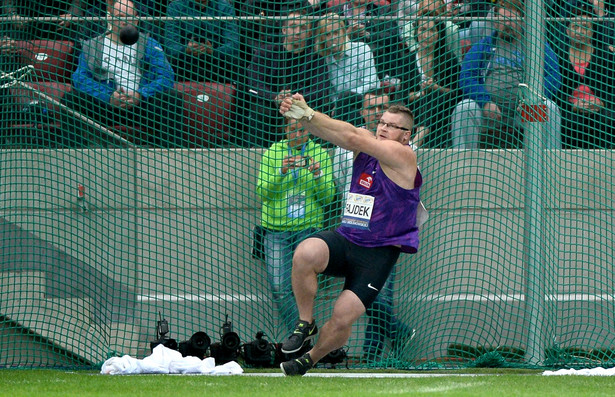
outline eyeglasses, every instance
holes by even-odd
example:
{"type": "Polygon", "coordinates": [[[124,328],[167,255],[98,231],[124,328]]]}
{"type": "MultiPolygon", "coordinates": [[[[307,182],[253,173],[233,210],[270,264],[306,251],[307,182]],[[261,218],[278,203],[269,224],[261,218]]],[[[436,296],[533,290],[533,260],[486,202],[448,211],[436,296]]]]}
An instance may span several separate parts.
{"type": "Polygon", "coordinates": [[[379,120],[378,123],[380,125],[388,128],[392,128],[399,129],[403,131],[410,131],[412,130],[405,127],[398,126],[394,124],[386,122],[382,120],[379,120]]]}

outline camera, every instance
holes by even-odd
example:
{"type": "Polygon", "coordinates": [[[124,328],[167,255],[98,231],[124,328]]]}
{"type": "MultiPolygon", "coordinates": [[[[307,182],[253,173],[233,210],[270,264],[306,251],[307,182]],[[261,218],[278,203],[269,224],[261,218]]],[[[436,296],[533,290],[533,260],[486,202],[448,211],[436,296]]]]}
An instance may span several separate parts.
{"type": "Polygon", "coordinates": [[[328,367],[335,369],[337,364],[343,363],[346,359],[346,366],[348,369],[348,358],[346,350],[342,348],[338,348],[330,352],[317,363],[319,364],[323,364],[328,367]]]}
{"type": "Polygon", "coordinates": [[[236,361],[239,354],[240,344],[240,339],[237,333],[233,331],[231,322],[227,320],[229,319],[227,314],[226,319],[221,328],[220,335],[221,339],[220,342],[213,343],[210,347],[211,355],[215,360],[217,365],[223,364],[232,361],[236,361]]]}
{"type": "Polygon", "coordinates": [[[161,344],[166,347],[173,350],[177,350],[178,346],[176,340],[166,336],[169,332],[169,326],[167,320],[162,318],[159,312],[160,319],[157,323],[157,335],[158,339],[150,342],[150,346],[151,352],[157,346],[161,344]]]}
{"type": "Polygon", "coordinates": [[[231,322],[228,321],[228,317],[227,315],[226,320],[221,329],[221,343],[222,347],[230,351],[238,349],[240,344],[240,339],[237,333],[233,331],[231,322]]]}
{"type": "Polygon", "coordinates": [[[294,161],[293,166],[296,168],[306,168],[310,166],[311,164],[311,158],[308,156],[302,156],[300,160],[294,161]]]}
{"type": "Polygon", "coordinates": [[[265,338],[263,331],[256,332],[255,340],[252,341],[243,345],[243,350],[242,354],[246,364],[256,367],[276,367],[276,347],[265,338]]]}
{"type": "Polygon", "coordinates": [[[180,342],[177,349],[182,355],[184,357],[188,356],[192,356],[197,357],[202,360],[206,357],[207,351],[210,347],[211,343],[209,336],[205,332],[199,331],[192,335],[192,336],[189,340],[180,342]]]}
{"type": "Polygon", "coordinates": [[[281,349],[282,349],[282,343],[277,343],[274,345],[275,351],[275,358],[276,366],[283,362],[295,359],[300,357],[311,350],[312,346],[311,341],[306,342],[297,352],[293,353],[283,353],[281,349]]]}
{"type": "Polygon", "coordinates": [[[210,338],[206,333],[201,331],[194,333],[189,340],[179,342],[179,345],[176,340],[167,336],[169,332],[169,326],[167,320],[162,318],[161,314],[159,312],[160,319],[157,323],[157,340],[149,342],[151,351],[158,345],[162,345],[170,349],[178,351],[182,354],[182,357],[191,356],[197,357],[202,360],[206,357],[208,349],[210,348],[211,343],[210,338]]]}

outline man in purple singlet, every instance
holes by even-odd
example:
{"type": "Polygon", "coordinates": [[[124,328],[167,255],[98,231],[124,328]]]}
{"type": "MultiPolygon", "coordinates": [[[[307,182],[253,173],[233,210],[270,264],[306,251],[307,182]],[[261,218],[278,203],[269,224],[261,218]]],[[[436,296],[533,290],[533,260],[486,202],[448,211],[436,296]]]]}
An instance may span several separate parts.
{"type": "Polygon", "coordinates": [[[375,136],[368,131],[345,122],[333,119],[308,107],[302,95],[295,94],[284,99],[279,110],[285,117],[300,120],[305,129],[315,135],[336,145],[354,152],[353,175],[340,228],[335,231],[324,231],[304,240],[297,248],[293,256],[292,285],[299,313],[299,319],[294,331],[282,345],[282,352],[287,354],[296,353],[319,333],[313,318],[314,301],[317,291],[317,275],[322,274],[345,278],[344,288],[335,304],[332,316],[323,326],[315,346],[299,358],[283,362],[280,367],[285,375],[303,375],[328,353],[343,346],[349,338],[352,326],[373,302],[384,284],[400,253],[416,253],[419,245],[417,216],[420,200],[419,193],[422,181],[415,153],[409,144],[414,122],[412,112],[403,106],[392,106],[381,116],[375,136]]]}

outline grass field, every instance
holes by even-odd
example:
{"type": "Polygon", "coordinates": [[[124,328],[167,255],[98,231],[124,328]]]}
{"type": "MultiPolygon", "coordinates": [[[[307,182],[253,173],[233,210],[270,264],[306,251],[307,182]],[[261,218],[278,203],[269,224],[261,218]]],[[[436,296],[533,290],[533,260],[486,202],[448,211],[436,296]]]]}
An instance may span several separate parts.
{"type": "Polygon", "coordinates": [[[97,372],[92,371],[0,369],[0,396],[145,396],[149,397],[186,396],[216,397],[239,396],[255,397],[262,396],[373,396],[584,396],[615,396],[615,379],[607,377],[565,376],[543,377],[539,371],[501,370],[426,371],[412,373],[415,377],[397,377],[410,372],[393,372],[396,377],[376,377],[389,376],[392,372],[373,372],[374,377],[367,377],[367,372],[326,370],[310,372],[311,376],[286,378],[278,376],[278,370],[264,374],[260,371],[237,376],[171,375],[139,375],[119,376],[101,375],[97,372]],[[359,377],[321,377],[325,375],[342,374],[352,374],[359,377]]]}

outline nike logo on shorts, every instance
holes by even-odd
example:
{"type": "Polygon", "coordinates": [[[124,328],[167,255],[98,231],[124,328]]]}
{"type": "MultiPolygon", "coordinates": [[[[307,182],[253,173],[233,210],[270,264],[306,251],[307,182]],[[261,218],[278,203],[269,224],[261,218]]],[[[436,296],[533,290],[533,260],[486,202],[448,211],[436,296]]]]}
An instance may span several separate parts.
{"type": "Polygon", "coordinates": [[[376,291],[377,291],[379,290],[370,284],[372,283],[368,283],[367,287],[376,291]]]}

